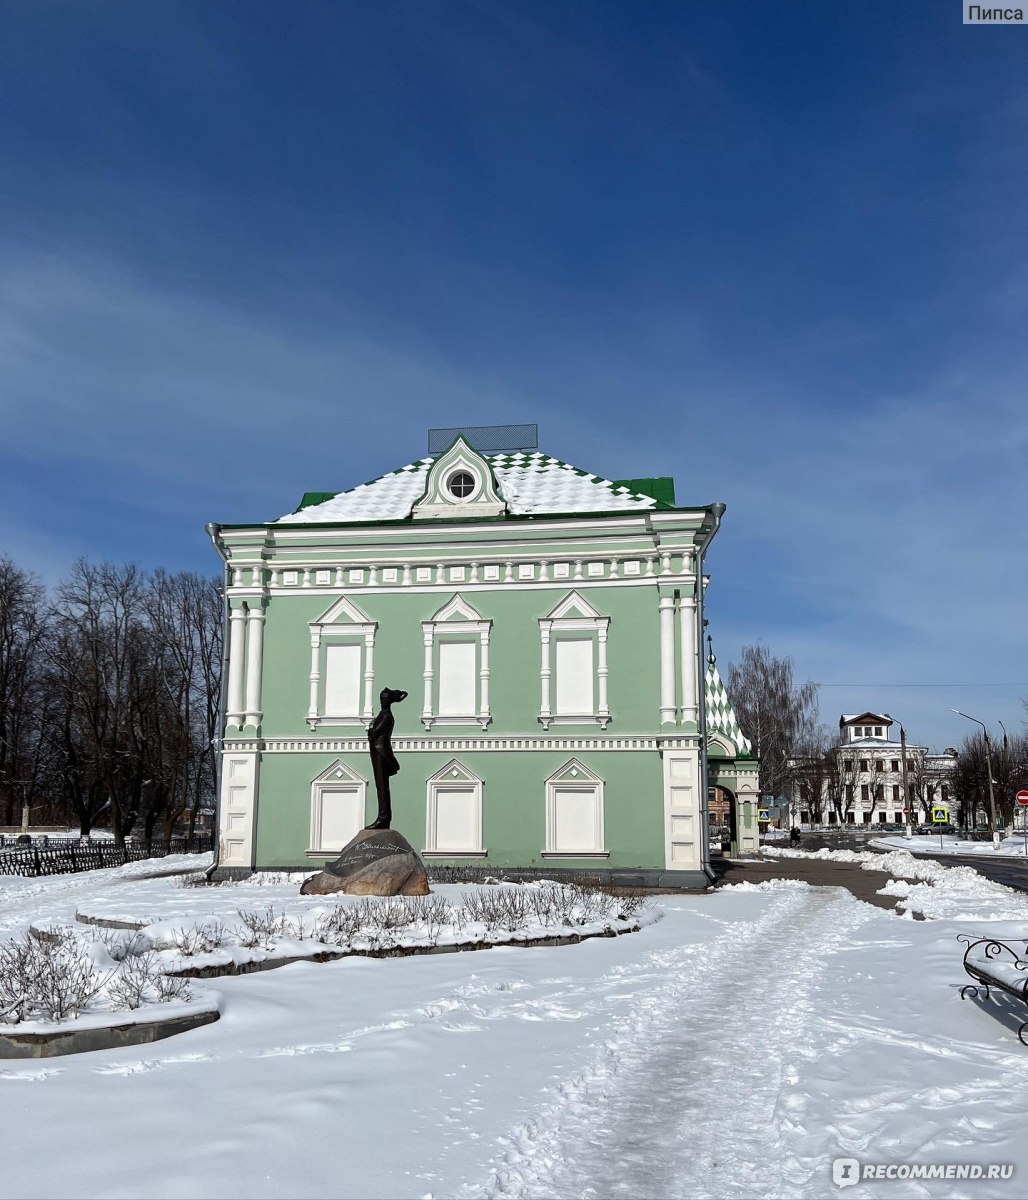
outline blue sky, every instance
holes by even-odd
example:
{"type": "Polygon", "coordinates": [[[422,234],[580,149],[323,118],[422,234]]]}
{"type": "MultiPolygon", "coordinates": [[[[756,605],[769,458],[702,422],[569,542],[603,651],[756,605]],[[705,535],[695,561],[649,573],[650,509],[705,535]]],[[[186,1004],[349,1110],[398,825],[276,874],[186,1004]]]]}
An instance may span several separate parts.
{"type": "Polygon", "coordinates": [[[535,420],[545,451],[605,476],[674,475],[680,503],[726,501],[729,512],[710,557],[709,615],[721,664],[758,639],[823,684],[822,717],[870,707],[892,711],[913,738],[944,747],[971,729],[950,706],[1020,730],[1028,688],[1025,490],[1028,485],[1028,222],[1028,29],[963,27],[957,0],[843,4],[574,0],[351,2],[10,0],[0,47],[0,548],[53,582],[77,556],[215,571],[204,523],[269,520],[294,507],[303,490],[339,490],[423,455],[428,427],[535,420]]]}

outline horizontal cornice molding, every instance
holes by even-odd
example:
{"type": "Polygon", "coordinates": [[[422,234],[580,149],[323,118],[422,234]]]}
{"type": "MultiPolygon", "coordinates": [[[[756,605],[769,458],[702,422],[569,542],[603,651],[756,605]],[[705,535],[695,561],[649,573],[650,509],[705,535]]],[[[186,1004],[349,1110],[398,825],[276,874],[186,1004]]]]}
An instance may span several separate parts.
{"type": "MultiPolygon", "coordinates": [[[[654,752],[666,750],[700,749],[699,734],[678,733],[673,735],[650,734],[596,735],[569,736],[532,734],[521,735],[435,736],[394,737],[391,744],[398,755],[405,753],[520,752],[572,751],[635,752],[654,752]]],[[[367,736],[330,738],[306,737],[299,736],[294,738],[223,739],[223,749],[227,752],[248,751],[266,753],[368,753],[367,736]]]]}

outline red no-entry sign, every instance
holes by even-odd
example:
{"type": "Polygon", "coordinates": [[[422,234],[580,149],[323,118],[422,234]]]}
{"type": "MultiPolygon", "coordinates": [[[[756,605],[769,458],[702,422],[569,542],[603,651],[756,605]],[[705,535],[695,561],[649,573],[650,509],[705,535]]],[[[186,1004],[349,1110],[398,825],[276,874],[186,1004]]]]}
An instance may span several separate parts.
{"type": "Polygon", "coordinates": [[[1028,790],[1020,790],[1015,794],[1015,799],[1018,804],[1022,806],[1028,806],[1028,790]]]}

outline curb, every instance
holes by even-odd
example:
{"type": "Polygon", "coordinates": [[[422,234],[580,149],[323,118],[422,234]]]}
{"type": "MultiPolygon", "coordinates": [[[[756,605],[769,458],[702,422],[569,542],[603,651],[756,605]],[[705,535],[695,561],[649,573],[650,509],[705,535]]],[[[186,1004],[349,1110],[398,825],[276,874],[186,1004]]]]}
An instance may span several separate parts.
{"type": "Polygon", "coordinates": [[[641,926],[637,925],[621,930],[607,930],[583,934],[572,934],[549,937],[492,943],[486,942],[474,942],[429,946],[397,946],[372,949],[351,949],[329,950],[308,956],[286,956],[278,958],[189,968],[165,972],[170,977],[202,979],[243,975],[277,968],[295,963],[322,963],[356,957],[382,959],[509,948],[557,947],[575,944],[598,938],[611,938],[641,931],[641,926]]]}
{"type": "Polygon", "coordinates": [[[148,1021],[81,1029],[60,1029],[52,1032],[0,1033],[0,1059],[50,1058],[71,1054],[152,1043],[218,1021],[221,1013],[215,1009],[206,1009],[195,1013],[148,1021]]]}

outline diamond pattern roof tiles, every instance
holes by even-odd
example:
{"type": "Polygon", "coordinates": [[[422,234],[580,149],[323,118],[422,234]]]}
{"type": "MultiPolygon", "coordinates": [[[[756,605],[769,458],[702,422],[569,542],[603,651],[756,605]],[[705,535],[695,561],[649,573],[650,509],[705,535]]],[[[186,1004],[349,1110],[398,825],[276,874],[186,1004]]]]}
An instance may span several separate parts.
{"type": "MultiPolygon", "coordinates": [[[[512,515],[577,513],[625,510],[643,511],[655,509],[659,504],[653,497],[634,492],[609,480],[589,474],[550,456],[537,452],[483,455],[493,471],[500,491],[512,515]]],[[[370,522],[405,519],[425,490],[428,471],[436,458],[430,456],[321,502],[281,517],[277,523],[370,522]]]]}
{"type": "Polygon", "coordinates": [[[737,754],[752,754],[752,746],[750,740],[743,735],[726,689],[714,661],[709,660],[705,678],[706,724],[708,734],[718,734],[734,745],[737,754]]]}

